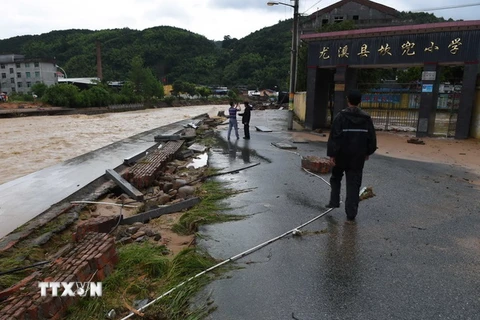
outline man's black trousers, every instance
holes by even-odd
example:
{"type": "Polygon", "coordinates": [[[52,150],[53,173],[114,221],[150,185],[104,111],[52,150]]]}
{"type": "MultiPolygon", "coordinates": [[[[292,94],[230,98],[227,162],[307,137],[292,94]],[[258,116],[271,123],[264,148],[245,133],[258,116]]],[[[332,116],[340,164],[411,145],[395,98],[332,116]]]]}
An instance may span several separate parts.
{"type": "Polygon", "coordinates": [[[362,181],[363,167],[354,169],[350,168],[346,169],[338,166],[334,166],[330,180],[331,188],[330,204],[334,206],[339,206],[340,202],[341,181],[342,181],[343,174],[345,171],[346,179],[346,190],[345,211],[348,219],[352,220],[356,217],[358,210],[359,198],[359,194],[362,181]]]}
{"type": "Polygon", "coordinates": [[[248,123],[244,123],[244,136],[246,139],[250,139],[249,125],[248,123]]]}

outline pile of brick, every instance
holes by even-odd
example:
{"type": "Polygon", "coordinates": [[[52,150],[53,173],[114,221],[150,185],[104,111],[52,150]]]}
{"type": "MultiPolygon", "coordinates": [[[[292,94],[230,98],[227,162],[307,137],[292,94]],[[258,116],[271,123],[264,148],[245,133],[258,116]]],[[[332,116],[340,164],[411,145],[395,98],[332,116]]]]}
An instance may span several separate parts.
{"type": "Polygon", "coordinates": [[[111,273],[118,260],[113,237],[107,234],[90,232],[85,234],[83,238],[74,248],[52,262],[45,268],[32,274],[15,286],[0,293],[6,300],[0,303],[0,320],[15,319],[61,319],[65,314],[66,310],[81,298],[77,290],[75,296],[62,296],[62,287],[58,291],[58,296],[52,296],[52,288],[47,289],[47,296],[41,296],[40,282],[63,282],[68,283],[101,282],[111,273]]]}
{"type": "Polygon", "coordinates": [[[101,233],[109,233],[115,226],[118,222],[119,218],[118,216],[100,216],[92,219],[81,221],[77,224],[75,233],[73,235],[73,241],[79,242],[84,239],[87,234],[92,232],[101,233]]]}
{"type": "Polygon", "coordinates": [[[160,173],[162,169],[168,162],[174,158],[175,154],[182,146],[184,142],[182,139],[177,141],[169,141],[160,149],[158,149],[149,154],[143,159],[130,168],[127,173],[126,172],[123,177],[138,189],[145,188],[151,186],[160,173]]]}
{"type": "Polygon", "coordinates": [[[301,162],[302,164],[302,168],[315,173],[326,174],[330,172],[333,166],[329,158],[324,158],[313,156],[306,156],[308,157],[303,157],[301,162]]]}

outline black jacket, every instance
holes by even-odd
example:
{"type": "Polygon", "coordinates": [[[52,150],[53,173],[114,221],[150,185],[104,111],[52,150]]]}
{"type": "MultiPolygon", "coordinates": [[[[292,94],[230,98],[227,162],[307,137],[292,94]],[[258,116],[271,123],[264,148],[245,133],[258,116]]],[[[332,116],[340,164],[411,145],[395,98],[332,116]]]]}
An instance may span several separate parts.
{"type": "Polygon", "coordinates": [[[242,124],[249,124],[251,115],[251,107],[249,106],[245,106],[245,110],[244,111],[242,115],[241,113],[242,119],[242,124]]]}
{"type": "Polygon", "coordinates": [[[370,116],[358,107],[349,107],[338,113],[333,122],[327,146],[327,156],[334,157],[342,162],[342,160],[350,160],[346,162],[364,162],[366,156],[373,154],[377,148],[376,135],[372,120],[370,116]]]}

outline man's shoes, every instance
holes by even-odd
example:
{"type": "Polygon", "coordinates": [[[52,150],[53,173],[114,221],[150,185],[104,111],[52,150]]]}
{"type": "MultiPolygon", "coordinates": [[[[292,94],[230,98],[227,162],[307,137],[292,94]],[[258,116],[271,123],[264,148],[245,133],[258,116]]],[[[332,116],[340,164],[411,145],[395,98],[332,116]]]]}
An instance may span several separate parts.
{"type": "Polygon", "coordinates": [[[248,140],[251,138],[243,137],[243,139],[248,140]]]}
{"type": "Polygon", "coordinates": [[[345,224],[350,225],[355,225],[356,223],[355,219],[347,218],[347,221],[346,219],[345,224]]]}
{"type": "Polygon", "coordinates": [[[339,208],[340,206],[339,204],[335,204],[337,205],[329,203],[326,205],[326,208],[339,208]]]}

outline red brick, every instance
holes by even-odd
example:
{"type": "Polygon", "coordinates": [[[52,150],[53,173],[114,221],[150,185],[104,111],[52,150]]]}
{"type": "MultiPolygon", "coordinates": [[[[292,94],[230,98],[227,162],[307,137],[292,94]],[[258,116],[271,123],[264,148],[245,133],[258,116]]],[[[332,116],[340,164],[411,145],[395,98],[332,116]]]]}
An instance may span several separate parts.
{"type": "Polygon", "coordinates": [[[10,303],[6,305],[6,308],[5,306],[2,310],[1,309],[2,313],[6,313],[10,311],[14,306],[14,304],[10,303]]]}
{"type": "Polygon", "coordinates": [[[30,282],[38,276],[41,274],[39,272],[35,272],[23,279],[15,285],[11,287],[0,292],[0,300],[3,300],[10,296],[14,293],[19,291],[22,287],[24,287],[30,282]]]}
{"type": "Polygon", "coordinates": [[[116,252],[115,255],[114,255],[110,258],[110,262],[114,265],[116,265],[118,263],[119,259],[118,255],[116,252]]]}
{"type": "Polygon", "coordinates": [[[18,319],[24,319],[25,317],[25,313],[26,309],[23,307],[21,307],[17,309],[13,315],[13,318],[18,319]]]}

